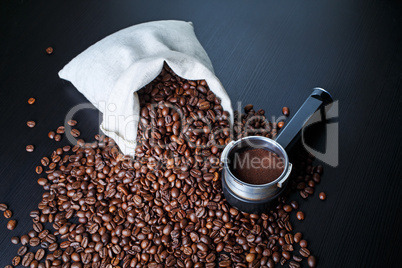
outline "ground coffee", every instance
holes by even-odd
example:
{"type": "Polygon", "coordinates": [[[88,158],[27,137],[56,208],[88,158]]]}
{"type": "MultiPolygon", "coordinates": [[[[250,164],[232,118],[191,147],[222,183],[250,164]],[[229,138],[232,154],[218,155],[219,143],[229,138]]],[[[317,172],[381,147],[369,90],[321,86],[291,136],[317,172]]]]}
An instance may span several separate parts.
{"type": "Polygon", "coordinates": [[[282,159],[275,153],[271,151],[259,148],[252,149],[247,148],[240,151],[235,154],[231,169],[234,175],[238,178],[244,182],[251,184],[263,184],[271,182],[278,178],[282,173],[284,169],[284,164],[282,159]]]}

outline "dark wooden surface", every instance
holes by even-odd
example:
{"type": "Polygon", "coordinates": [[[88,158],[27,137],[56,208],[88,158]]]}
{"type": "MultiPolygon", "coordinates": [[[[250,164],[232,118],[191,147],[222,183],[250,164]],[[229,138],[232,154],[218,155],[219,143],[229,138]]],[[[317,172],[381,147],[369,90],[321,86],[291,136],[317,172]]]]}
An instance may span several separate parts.
{"type": "MultiPolygon", "coordinates": [[[[321,267],[397,267],[400,262],[401,218],[401,148],[402,30],[402,10],[400,1],[361,0],[301,1],[204,1],[197,3],[190,1],[31,1],[1,0],[0,6],[0,201],[10,205],[19,224],[13,232],[6,230],[6,220],[0,215],[0,266],[9,264],[18,247],[10,243],[10,237],[28,232],[32,227],[28,214],[41,199],[42,188],[35,183],[38,177],[33,170],[43,156],[49,155],[59,144],[47,138],[47,132],[61,125],[68,110],[76,104],[87,102],[85,98],[70,85],[60,80],[57,73],[69,60],[98,40],[118,30],[142,22],[165,19],[193,21],[197,36],[212,60],[217,74],[234,102],[251,103],[257,108],[264,108],[268,115],[280,115],[282,106],[287,105],[294,113],[314,86],[320,86],[330,91],[339,103],[340,163],[337,168],[325,167],[325,176],[316,191],[326,191],[328,198],[325,202],[318,201],[318,193],[300,206],[307,216],[303,222],[293,221],[297,229],[303,231],[312,251],[318,258],[321,267]],[[37,120],[37,126],[31,130],[25,125],[27,120],[37,120]],[[27,153],[24,148],[28,143],[36,146],[35,152],[27,153]],[[54,47],[53,56],[46,55],[45,50],[49,45],[54,47]],[[38,100],[32,107],[27,104],[28,97],[34,97],[38,100]]],[[[86,110],[76,115],[83,135],[89,141],[98,130],[99,119],[96,111],[86,110]]]]}

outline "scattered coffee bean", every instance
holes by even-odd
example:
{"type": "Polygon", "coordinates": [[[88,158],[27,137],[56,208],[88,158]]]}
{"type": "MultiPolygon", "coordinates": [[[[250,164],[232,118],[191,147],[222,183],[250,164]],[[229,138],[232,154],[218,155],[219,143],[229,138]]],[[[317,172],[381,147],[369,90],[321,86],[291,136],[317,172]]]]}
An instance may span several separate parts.
{"type": "Polygon", "coordinates": [[[21,261],[21,257],[19,256],[15,256],[12,260],[12,265],[14,266],[18,266],[19,265],[21,261]]]}
{"type": "Polygon", "coordinates": [[[56,134],[54,137],[54,140],[57,142],[61,140],[61,135],[60,134],[56,134]]]}
{"type": "Polygon", "coordinates": [[[44,171],[43,170],[42,166],[38,166],[35,168],[35,172],[38,174],[40,174],[44,171]]]}
{"type": "Polygon", "coordinates": [[[44,249],[42,248],[40,249],[38,249],[35,255],[35,260],[38,260],[39,261],[43,259],[46,253],[44,249]]]}
{"type": "Polygon", "coordinates": [[[53,48],[52,47],[48,47],[47,49],[46,47],[46,53],[50,55],[51,54],[53,53],[53,48]]]}
{"type": "Polygon", "coordinates": [[[69,120],[68,123],[69,126],[75,126],[77,123],[77,121],[75,120],[69,120]]]}
{"type": "Polygon", "coordinates": [[[60,134],[64,134],[65,130],[65,127],[63,126],[59,126],[56,131],[56,133],[60,134]]]}
{"type": "Polygon", "coordinates": [[[5,218],[7,218],[8,219],[12,217],[13,213],[11,210],[7,209],[6,209],[3,214],[5,218]]]}
{"type": "Polygon", "coordinates": [[[308,266],[312,268],[316,267],[317,263],[316,259],[315,257],[311,255],[312,256],[309,256],[307,260],[308,264],[308,266]]]}
{"type": "Polygon", "coordinates": [[[10,230],[14,230],[17,224],[17,221],[15,220],[10,220],[7,224],[7,229],[10,230]]]}
{"type": "Polygon", "coordinates": [[[6,204],[2,203],[0,205],[0,211],[4,211],[3,212],[7,210],[8,208],[8,206],[6,204]]]}
{"type": "Polygon", "coordinates": [[[308,244],[306,240],[301,240],[299,243],[300,247],[305,248],[307,248],[308,244]]]}
{"type": "Polygon", "coordinates": [[[283,115],[288,116],[289,116],[289,108],[287,107],[283,107],[282,110],[283,115]]]}
{"type": "Polygon", "coordinates": [[[27,121],[27,126],[31,128],[35,127],[36,123],[35,121],[27,121]]]}
{"type": "Polygon", "coordinates": [[[73,137],[79,137],[80,136],[80,132],[76,129],[72,129],[71,132],[70,132],[73,137]]]}
{"type": "Polygon", "coordinates": [[[34,104],[36,100],[34,99],[36,98],[29,98],[28,100],[28,104],[32,105],[33,104],[34,104]]]}
{"type": "Polygon", "coordinates": [[[302,221],[303,219],[304,221],[304,213],[302,211],[298,211],[296,214],[298,220],[302,221]]]}
{"type": "Polygon", "coordinates": [[[54,139],[55,135],[56,135],[54,131],[50,131],[48,134],[48,136],[50,139],[54,139]]]}
{"type": "Polygon", "coordinates": [[[20,242],[20,238],[18,236],[14,236],[11,238],[11,242],[14,244],[19,244],[20,242]]]}
{"type": "Polygon", "coordinates": [[[22,262],[21,264],[26,267],[30,266],[30,265],[34,259],[34,254],[31,252],[27,252],[29,253],[25,253],[27,254],[23,257],[22,262]]]}
{"type": "Polygon", "coordinates": [[[303,247],[299,250],[300,255],[306,258],[309,256],[310,256],[310,252],[307,248],[303,247]]]}
{"type": "Polygon", "coordinates": [[[26,246],[22,246],[18,249],[17,254],[20,256],[26,255],[24,254],[27,252],[28,248],[26,246]]]}
{"type": "Polygon", "coordinates": [[[326,194],[324,192],[320,192],[319,195],[319,199],[321,200],[325,200],[326,198],[326,194]]]}
{"type": "Polygon", "coordinates": [[[278,122],[277,126],[280,130],[284,125],[284,122],[283,121],[279,121],[281,122],[278,122]]]}
{"type": "Polygon", "coordinates": [[[27,145],[26,147],[26,151],[29,152],[33,152],[34,150],[34,146],[32,145],[27,145]]]}
{"type": "Polygon", "coordinates": [[[24,235],[22,236],[21,236],[20,240],[21,244],[25,246],[26,245],[29,243],[29,236],[28,235],[24,235]]]}

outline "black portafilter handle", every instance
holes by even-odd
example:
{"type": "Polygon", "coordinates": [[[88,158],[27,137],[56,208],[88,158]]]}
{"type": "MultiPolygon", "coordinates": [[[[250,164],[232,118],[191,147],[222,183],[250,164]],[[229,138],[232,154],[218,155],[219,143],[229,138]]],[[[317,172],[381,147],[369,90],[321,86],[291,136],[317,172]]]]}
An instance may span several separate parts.
{"type": "Polygon", "coordinates": [[[284,148],[288,151],[295,143],[299,138],[299,134],[301,130],[312,115],[319,109],[323,108],[324,106],[333,102],[332,96],[326,90],[317,87],[313,89],[313,91],[296,113],[285,127],[281,131],[275,140],[277,142],[284,148]]]}

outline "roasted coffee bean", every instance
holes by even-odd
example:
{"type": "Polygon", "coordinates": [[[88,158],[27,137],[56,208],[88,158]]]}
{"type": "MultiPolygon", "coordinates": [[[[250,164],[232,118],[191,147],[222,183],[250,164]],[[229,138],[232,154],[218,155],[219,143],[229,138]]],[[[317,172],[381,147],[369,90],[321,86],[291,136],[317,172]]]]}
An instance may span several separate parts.
{"type": "Polygon", "coordinates": [[[33,226],[33,230],[37,232],[38,233],[42,232],[43,228],[43,225],[42,224],[38,222],[39,223],[34,223],[33,226]]]}
{"type": "Polygon", "coordinates": [[[75,126],[77,123],[77,121],[75,120],[70,120],[67,122],[69,126],[75,126]]]}
{"type": "Polygon", "coordinates": [[[34,259],[34,254],[32,252],[28,252],[23,258],[21,264],[26,267],[30,266],[31,263],[34,259]]]}
{"type": "Polygon", "coordinates": [[[50,131],[48,134],[48,136],[50,139],[54,139],[56,134],[55,133],[54,131],[50,131]]]}
{"type": "Polygon", "coordinates": [[[317,262],[315,257],[311,255],[310,255],[307,260],[308,264],[309,267],[313,268],[317,266],[317,262]]]}
{"type": "Polygon", "coordinates": [[[28,104],[32,105],[33,104],[35,103],[36,99],[31,97],[31,98],[28,99],[28,104]]]}
{"type": "Polygon", "coordinates": [[[19,265],[21,261],[21,257],[19,256],[15,256],[12,260],[12,265],[14,266],[18,266],[19,265]]]}
{"type": "Polygon", "coordinates": [[[20,238],[18,236],[14,236],[11,238],[11,242],[14,244],[19,244],[20,242],[20,238]]]}
{"type": "Polygon", "coordinates": [[[10,230],[14,230],[17,224],[17,221],[15,220],[10,220],[7,224],[7,229],[10,230]]]}
{"type": "Polygon", "coordinates": [[[26,147],[26,151],[29,152],[33,152],[34,150],[34,146],[32,145],[27,145],[26,147]]]}
{"type": "Polygon", "coordinates": [[[278,122],[277,126],[280,130],[284,125],[284,122],[283,121],[279,121],[281,122],[278,122]]]}
{"type": "Polygon", "coordinates": [[[63,126],[59,126],[56,131],[57,134],[64,134],[65,130],[65,127],[63,126]]]}
{"type": "Polygon", "coordinates": [[[309,245],[308,244],[306,240],[301,240],[299,243],[300,247],[305,248],[309,245]]]}
{"type": "Polygon", "coordinates": [[[59,141],[60,141],[62,137],[61,136],[60,134],[56,134],[54,137],[54,140],[58,142],[59,141]]]}
{"type": "Polygon", "coordinates": [[[302,233],[298,232],[294,235],[294,241],[295,243],[299,243],[302,239],[302,233]]]}
{"type": "Polygon", "coordinates": [[[27,121],[27,126],[31,128],[35,127],[36,123],[35,121],[27,121]]]}
{"type": "Polygon", "coordinates": [[[296,214],[298,220],[302,221],[303,219],[304,221],[304,213],[302,211],[298,211],[296,214]]]}
{"type": "Polygon", "coordinates": [[[291,201],[291,203],[290,203],[293,209],[297,210],[299,207],[299,205],[297,201],[291,201]]]}
{"type": "Polygon", "coordinates": [[[283,115],[288,116],[289,116],[289,108],[287,107],[283,107],[282,110],[283,115]]]}
{"type": "Polygon", "coordinates": [[[79,137],[80,135],[80,131],[76,129],[72,129],[70,132],[73,137],[79,137]]]}
{"type": "Polygon", "coordinates": [[[28,235],[25,235],[21,236],[20,240],[22,245],[24,245],[24,246],[28,244],[29,242],[29,236],[28,235]]]}
{"type": "Polygon", "coordinates": [[[43,259],[46,253],[44,249],[40,248],[41,249],[38,249],[35,255],[35,260],[38,260],[39,261],[43,259]]]}
{"type": "Polygon", "coordinates": [[[17,254],[20,256],[26,255],[24,254],[27,252],[28,248],[26,246],[22,246],[18,249],[17,254]]]}
{"type": "Polygon", "coordinates": [[[320,192],[319,195],[319,199],[321,200],[325,200],[326,198],[326,194],[324,192],[320,192]]]}
{"type": "Polygon", "coordinates": [[[306,258],[309,256],[310,256],[310,252],[307,248],[303,247],[299,250],[300,255],[306,258]]]}
{"type": "Polygon", "coordinates": [[[43,170],[42,166],[37,166],[35,170],[35,171],[37,174],[41,174],[43,171],[43,170]]]}
{"type": "Polygon", "coordinates": [[[29,245],[33,247],[35,247],[39,245],[41,243],[39,238],[37,237],[32,237],[29,241],[29,245]]]}
{"type": "Polygon", "coordinates": [[[6,209],[3,214],[5,218],[9,219],[10,218],[11,218],[13,214],[11,210],[7,209],[6,209]]]}
{"type": "Polygon", "coordinates": [[[50,55],[51,54],[53,53],[53,48],[52,47],[48,47],[47,49],[46,47],[46,53],[50,55]]]}
{"type": "Polygon", "coordinates": [[[291,268],[300,268],[301,266],[298,262],[292,261],[290,261],[289,266],[291,268]]]}
{"type": "Polygon", "coordinates": [[[4,211],[3,212],[7,210],[8,208],[8,206],[6,204],[2,203],[0,205],[0,211],[4,211]]]}

